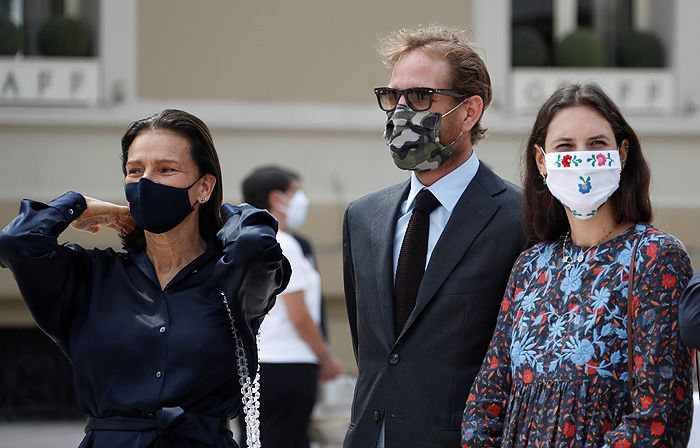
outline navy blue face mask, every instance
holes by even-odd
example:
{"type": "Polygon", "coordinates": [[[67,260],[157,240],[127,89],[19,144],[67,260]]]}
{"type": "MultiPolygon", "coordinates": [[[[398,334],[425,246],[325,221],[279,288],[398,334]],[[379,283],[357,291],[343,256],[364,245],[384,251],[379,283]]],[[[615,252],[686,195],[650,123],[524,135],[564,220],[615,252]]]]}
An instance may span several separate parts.
{"type": "Polygon", "coordinates": [[[193,206],[190,202],[189,189],[197,183],[199,179],[188,187],[180,188],[156,183],[146,178],[142,178],[137,182],[125,183],[125,193],[130,209],[130,213],[136,224],[144,230],[156,234],[164,233],[176,227],[193,211],[193,206]]]}

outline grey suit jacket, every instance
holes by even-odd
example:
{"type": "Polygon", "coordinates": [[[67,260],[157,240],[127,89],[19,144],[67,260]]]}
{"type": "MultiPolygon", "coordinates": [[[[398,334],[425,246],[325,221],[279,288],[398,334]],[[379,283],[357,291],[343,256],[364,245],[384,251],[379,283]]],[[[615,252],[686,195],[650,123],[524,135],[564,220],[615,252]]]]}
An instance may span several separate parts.
{"type": "Polygon", "coordinates": [[[680,299],[679,308],[679,322],[681,337],[686,344],[696,349],[700,349],[700,271],[697,271],[689,282],[685,291],[680,299]]]}
{"type": "Polygon", "coordinates": [[[426,447],[459,447],[459,433],[462,414],[470,387],[480,367],[493,332],[500,304],[513,263],[526,244],[520,220],[520,190],[496,175],[482,163],[476,175],[458,202],[432,254],[419,290],[414,309],[400,335],[394,334],[393,309],[393,241],[400,204],[406,197],[410,183],[406,182],[366,196],[350,204],[345,213],[343,235],[344,284],[353,345],[359,373],[353,404],[351,424],[344,442],[344,448],[374,448],[383,421],[387,448],[426,447]]]}

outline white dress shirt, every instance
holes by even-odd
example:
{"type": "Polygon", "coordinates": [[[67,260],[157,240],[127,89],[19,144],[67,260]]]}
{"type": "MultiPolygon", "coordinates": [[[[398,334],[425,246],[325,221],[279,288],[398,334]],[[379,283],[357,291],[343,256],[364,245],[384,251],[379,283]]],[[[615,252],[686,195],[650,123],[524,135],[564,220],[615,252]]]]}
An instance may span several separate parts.
{"type": "Polygon", "coordinates": [[[411,184],[409,193],[406,199],[402,204],[400,210],[400,216],[397,223],[394,239],[393,252],[393,271],[395,279],[400,250],[414,206],[417,194],[423,189],[429,189],[441,204],[430,215],[429,235],[426,262],[427,267],[434,248],[442,233],[458,201],[476,174],[480,163],[475,148],[467,161],[428,187],[422,184],[415,173],[411,173],[411,184]]]}

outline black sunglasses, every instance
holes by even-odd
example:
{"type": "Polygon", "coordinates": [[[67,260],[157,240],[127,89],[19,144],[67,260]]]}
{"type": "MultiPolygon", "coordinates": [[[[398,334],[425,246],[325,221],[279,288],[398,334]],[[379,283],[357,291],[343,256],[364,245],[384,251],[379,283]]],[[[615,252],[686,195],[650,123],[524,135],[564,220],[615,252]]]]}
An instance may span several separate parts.
{"type": "Polygon", "coordinates": [[[407,106],[416,111],[423,111],[427,110],[432,106],[433,96],[435,93],[456,98],[465,98],[471,96],[470,94],[447,89],[443,89],[420,87],[405,89],[396,89],[388,87],[379,87],[374,89],[375,94],[380,108],[384,111],[393,111],[397,106],[401,96],[404,96],[407,106]]]}

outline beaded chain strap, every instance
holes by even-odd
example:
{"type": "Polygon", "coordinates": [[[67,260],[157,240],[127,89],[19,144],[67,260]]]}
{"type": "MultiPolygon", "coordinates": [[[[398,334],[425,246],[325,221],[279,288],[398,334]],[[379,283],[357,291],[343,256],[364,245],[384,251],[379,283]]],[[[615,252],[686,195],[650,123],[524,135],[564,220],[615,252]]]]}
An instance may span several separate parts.
{"type": "Polygon", "coordinates": [[[254,380],[251,381],[246,354],[242,339],[238,330],[232,313],[229,306],[225,293],[221,292],[223,299],[231,324],[231,328],[235,341],[236,346],[235,351],[236,361],[241,389],[245,426],[246,424],[246,443],[248,448],[261,448],[260,437],[259,410],[260,404],[259,363],[258,365],[254,380]]]}

